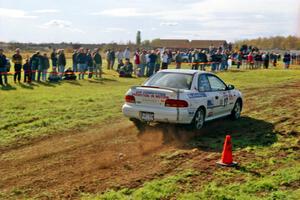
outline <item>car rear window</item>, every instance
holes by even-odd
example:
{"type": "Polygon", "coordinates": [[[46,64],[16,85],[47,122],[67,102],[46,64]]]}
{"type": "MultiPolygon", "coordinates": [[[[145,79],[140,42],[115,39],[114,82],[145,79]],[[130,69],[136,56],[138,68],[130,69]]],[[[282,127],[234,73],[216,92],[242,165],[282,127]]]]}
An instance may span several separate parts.
{"type": "Polygon", "coordinates": [[[166,87],[178,89],[183,89],[190,90],[193,79],[193,75],[191,74],[178,73],[174,73],[160,72],[153,76],[145,85],[147,86],[166,87]]]}

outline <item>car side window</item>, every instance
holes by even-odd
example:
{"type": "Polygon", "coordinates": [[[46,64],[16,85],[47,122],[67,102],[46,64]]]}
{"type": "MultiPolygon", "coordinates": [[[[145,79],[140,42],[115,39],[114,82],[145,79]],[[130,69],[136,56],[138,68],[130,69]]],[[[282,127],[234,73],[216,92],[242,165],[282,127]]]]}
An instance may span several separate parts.
{"type": "Polygon", "coordinates": [[[200,92],[207,92],[211,90],[209,82],[207,76],[205,74],[201,74],[199,77],[198,82],[198,88],[200,92]]]}
{"type": "Polygon", "coordinates": [[[226,90],[227,86],[217,77],[212,75],[210,75],[207,77],[210,84],[211,90],[214,91],[222,91],[226,90]]]}

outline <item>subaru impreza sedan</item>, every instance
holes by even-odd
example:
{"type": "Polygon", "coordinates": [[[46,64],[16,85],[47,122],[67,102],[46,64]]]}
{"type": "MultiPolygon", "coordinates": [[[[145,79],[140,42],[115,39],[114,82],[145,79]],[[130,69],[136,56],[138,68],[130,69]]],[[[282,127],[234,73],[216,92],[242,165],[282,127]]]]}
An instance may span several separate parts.
{"type": "Polygon", "coordinates": [[[224,81],[214,74],[209,72],[193,70],[170,69],[160,71],[147,80],[142,86],[135,86],[128,90],[125,97],[125,103],[122,108],[123,114],[131,120],[138,128],[153,122],[160,123],[187,124],[199,131],[207,120],[208,121],[227,116],[231,116],[235,120],[240,118],[243,105],[243,98],[241,92],[235,89],[233,85],[227,85],[224,81]]]}

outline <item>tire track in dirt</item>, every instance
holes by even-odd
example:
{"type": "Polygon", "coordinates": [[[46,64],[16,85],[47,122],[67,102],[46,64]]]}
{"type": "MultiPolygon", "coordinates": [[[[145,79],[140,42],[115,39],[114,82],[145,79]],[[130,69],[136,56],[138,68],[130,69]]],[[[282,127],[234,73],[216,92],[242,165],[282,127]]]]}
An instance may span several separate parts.
{"type": "Polygon", "coordinates": [[[182,164],[185,160],[190,158],[190,154],[174,162],[170,165],[161,164],[159,155],[164,152],[176,151],[183,141],[187,141],[190,137],[181,137],[177,139],[175,128],[170,128],[165,132],[158,128],[151,128],[141,135],[138,135],[138,131],[128,122],[123,123],[111,124],[109,128],[94,128],[85,132],[54,136],[28,145],[10,149],[3,151],[0,157],[0,191],[8,193],[15,188],[25,190],[26,195],[33,196],[45,193],[51,194],[51,198],[78,198],[81,192],[99,192],[104,191],[108,188],[116,188],[123,186],[132,188],[142,184],[145,180],[149,180],[172,172],[174,168],[182,164]]]}

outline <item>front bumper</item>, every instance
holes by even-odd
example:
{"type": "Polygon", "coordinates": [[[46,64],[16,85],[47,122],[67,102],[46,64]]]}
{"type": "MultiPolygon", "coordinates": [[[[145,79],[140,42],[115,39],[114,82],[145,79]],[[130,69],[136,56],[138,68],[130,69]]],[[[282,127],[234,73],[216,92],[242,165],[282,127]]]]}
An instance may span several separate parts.
{"type": "Polygon", "coordinates": [[[177,111],[177,108],[168,108],[166,107],[162,108],[147,106],[141,106],[134,104],[129,104],[127,103],[123,105],[122,110],[123,113],[126,117],[131,118],[142,120],[141,117],[141,112],[149,112],[154,113],[154,122],[162,122],[171,123],[184,124],[190,124],[194,116],[190,113],[189,112],[187,108],[179,108],[177,111]],[[177,117],[177,114],[177,113],[179,109],[179,113],[177,117]]]}

